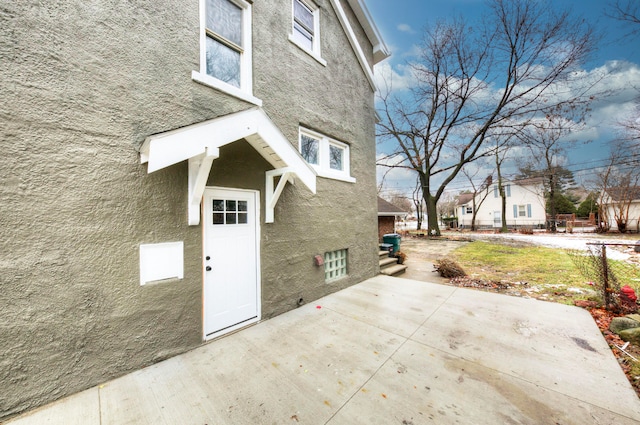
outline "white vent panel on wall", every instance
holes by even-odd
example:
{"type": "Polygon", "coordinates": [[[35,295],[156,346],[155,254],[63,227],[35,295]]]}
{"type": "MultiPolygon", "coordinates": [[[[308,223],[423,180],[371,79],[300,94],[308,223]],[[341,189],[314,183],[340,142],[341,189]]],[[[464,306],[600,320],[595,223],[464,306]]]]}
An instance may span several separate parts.
{"type": "Polygon", "coordinates": [[[182,279],[184,275],[184,266],[183,241],[177,242],[150,244],[140,244],[140,285],[170,279],[182,279]]]}

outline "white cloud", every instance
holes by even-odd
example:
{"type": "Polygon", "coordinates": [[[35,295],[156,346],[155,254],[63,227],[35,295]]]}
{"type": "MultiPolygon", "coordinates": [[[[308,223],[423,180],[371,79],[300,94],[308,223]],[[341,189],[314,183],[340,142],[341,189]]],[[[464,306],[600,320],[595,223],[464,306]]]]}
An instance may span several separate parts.
{"type": "Polygon", "coordinates": [[[405,91],[413,86],[415,82],[415,79],[411,71],[411,68],[403,64],[396,65],[395,68],[388,60],[375,66],[374,76],[377,87],[384,92],[386,87],[396,93],[405,91]]]}
{"type": "Polygon", "coordinates": [[[415,34],[416,32],[411,26],[405,23],[402,23],[397,25],[397,28],[399,31],[411,34],[415,34]]]}

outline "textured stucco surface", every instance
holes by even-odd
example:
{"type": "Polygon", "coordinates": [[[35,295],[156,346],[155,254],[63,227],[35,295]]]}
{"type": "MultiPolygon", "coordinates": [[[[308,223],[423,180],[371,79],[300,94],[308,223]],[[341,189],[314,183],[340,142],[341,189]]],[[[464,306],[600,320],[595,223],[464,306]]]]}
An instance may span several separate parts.
{"type": "MultiPolygon", "coordinates": [[[[148,3],[113,0],[69,0],[62,2],[6,2],[0,5],[0,86],[3,100],[0,104],[0,130],[3,158],[0,168],[0,386],[0,419],[29,409],[186,350],[202,343],[202,228],[187,226],[187,166],[186,161],[148,175],[136,152],[145,137],[254,106],[192,81],[191,72],[198,69],[198,0],[156,0],[148,3]],[[184,241],[184,279],[139,287],[139,244],[184,241]]],[[[316,196],[300,184],[287,186],[275,210],[275,224],[261,224],[262,310],[264,319],[296,307],[299,297],[307,302],[371,276],[377,272],[374,117],[373,94],[328,0],[318,1],[321,10],[323,66],[288,40],[291,11],[289,1],[255,1],[253,15],[254,95],[263,100],[263,109],[294,145],[301,124],[351,145],[351,173],[357,184],[319,178],[316,196]],[[313,264],[313,255],[344,248],[349,250],[349,277],[326,285],[323,272],[313,264]]],[[[221,158],[214,162],[208,185],[260,190],[264,212],[264,171],[271,167],[243,140],[221,148],[221,158]]],[[[360,28],[355,29],[360,41],[365,42],[360,28]]]]}

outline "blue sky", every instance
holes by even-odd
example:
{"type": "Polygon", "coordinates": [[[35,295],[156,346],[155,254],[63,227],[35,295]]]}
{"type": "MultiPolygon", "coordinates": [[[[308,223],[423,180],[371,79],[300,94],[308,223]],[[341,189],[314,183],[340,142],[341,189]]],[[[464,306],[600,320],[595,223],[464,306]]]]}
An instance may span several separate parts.
{"type": "MultiPolygon", "coordinates": [[[[593,105],[587,128],[580,138],[593,141],[569,153],[564,160],[566,165],[577,173],[578,180],[586,180],[596,166],[601,164],[608,155],[608,144],[616,135],[615,122],[625,114],[631,113],[635,98],[640,94],[640,36],[624,38],[631,28],[604,15],[608,0],[554,0],[551,4],[560,8],[570,8],[572,13],[580,16],[594,25],[601,32],[602,38],[595,53],[583,70],[588,73],[604,72],[607,76],[602,86],[616,92],[610,96],[598,99],[593,105]]],[[[412,55],[420,41],[425,27],[442,19],[446,20],[459,15],[471,20],[479,16],[486,7],[483,0],[364,0],[385,42],[392,53],[391,57],[376,67],[376,75],[392,77],[396,89],[401,90],[412,83],[406,70],[406,64],[412,60],[412,55]]],[[[387,175],[384,195],[394,191],[405,192],[413,187],[415,179],[414,174],[401,170],[395,170],[387,175]]],[[[458,181],[449,186],[454,192],[464,189],[465,183],[458,181]]],[[[390,148],[379,145],[379,152],[390,148]]]]}

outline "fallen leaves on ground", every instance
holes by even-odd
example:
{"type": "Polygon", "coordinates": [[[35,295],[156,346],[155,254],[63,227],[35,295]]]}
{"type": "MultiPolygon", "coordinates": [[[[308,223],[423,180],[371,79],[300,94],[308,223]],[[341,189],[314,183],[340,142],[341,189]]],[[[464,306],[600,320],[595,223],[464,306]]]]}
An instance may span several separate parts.
{"type": "MultiPolygon", "coordinates": [[[[606,340],[633,388],[640,398],[640,377],[634,372],[640,369],[635,361],[621,350],[617,347],[623,347],[625,343],[618,335],[609,330],[609,326],[613,318],[621,315],[601,308],[592,308],[589,311],[598,327],[606,340]],[[636,367],[634,368],[634,362],[636,367]]],[[[624,350],[632,356],[640,360],[640,348],[630,343],[624,350]]]]}

